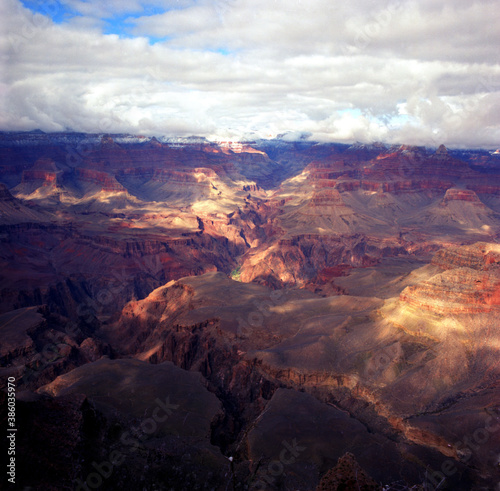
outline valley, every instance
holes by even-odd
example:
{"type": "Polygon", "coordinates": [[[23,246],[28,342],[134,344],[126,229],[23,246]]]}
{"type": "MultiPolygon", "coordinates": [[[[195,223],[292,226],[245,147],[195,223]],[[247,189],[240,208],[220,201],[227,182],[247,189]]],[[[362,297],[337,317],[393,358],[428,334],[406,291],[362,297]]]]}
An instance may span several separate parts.
{"type": "Polygon", "coordinates": [[[118,134],[49,133],[0,133],[0,381],[14,376],[17,385],[18,475],[26,489],[258,490],[263,489],[332,490],[364,481],[364,489],[500,490],[500,154],[486,151],[376,144],[337,144],[275,139],[241,143],[211,142],[202,138],[169,139],[118,134]]]}

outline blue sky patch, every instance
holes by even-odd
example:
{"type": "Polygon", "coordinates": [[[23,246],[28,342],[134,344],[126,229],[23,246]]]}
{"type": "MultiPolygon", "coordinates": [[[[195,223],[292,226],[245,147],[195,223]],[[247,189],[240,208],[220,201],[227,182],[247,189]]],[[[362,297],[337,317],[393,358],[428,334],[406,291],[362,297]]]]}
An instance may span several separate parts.
{"type": "MultiPolygon", "coordinates": [[[[134,19],[143,16],[151,16],[161,14],[167,11],[167,9],[153,6],[147,6],[144,10],[139,12],[135,11],[123,11],[118,14],[111,13],[98,19],[102,24],[102,30],[103,34],[113,34],[117,35],[121,38],[133,38],[138,37],[132,34],[132,30],[134,26],[134,19]]],[[[24,7],[34,12],[39,13],[50,18],[54,23],[59,24],[67,22],[76,17],[83,17],[83,14],[77,10],[72,8],[64,1],[50,0],[44,2],[40,2],[36,0],[20,0],[24,7]]],[[[159,37],[153,36],[144,36],[148,37],[150,44],[166,41],[170,39],[168,36],[159,37]]]]}
{"type": "Polygon", "coordinates": [[[52,19],[54,23],[59,24],[79,14],[79,13],[58,1],[54,0],[49,0],[45,2],[40,2],[36,0],[20,0],[24,7],[29,9],[34,12],[39,13],[52,19]]]}

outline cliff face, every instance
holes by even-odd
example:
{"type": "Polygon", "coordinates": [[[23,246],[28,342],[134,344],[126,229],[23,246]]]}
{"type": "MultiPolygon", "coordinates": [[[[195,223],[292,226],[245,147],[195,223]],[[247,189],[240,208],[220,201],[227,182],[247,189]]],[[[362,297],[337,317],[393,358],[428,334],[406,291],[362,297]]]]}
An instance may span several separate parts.
{"type": "Polygon", "coordinates": [[[122,192],[126,191],[124,187],[112,176],[104,172],[93,170],[92,169],[78,168],[76,171],[76,176],[77,180],[87,183],[93,184],[100,187],[103,191],[114,192],[122,192]]]}
{"type": "Polygon", "coordinates": [[[470,268],[460,267],[440,273],[427,281],[414,286],[407,287],[400,295],[401,301],[420,308],[441,314],[463,314],[486,313],[500,309],[500,272],[491,273],[478,271],[470,268]]]}
{"type": "Polygon", "coordinates": [[[422,309],[442,314],[462,314],[487,313],[498,310],[500,303],[500,246],[494,244],[478,243],[473,245],[446,249],[437,252],[433,258],[432,263],[445,271],[432,277],[428,280],[406,288],[400,295],[401,301],[422,309]]]}
{"type": "Polygon", "coordinates": [[[330,276],[327,272],[336,265],[346,267],[364,267],[377,264],[382,257],[406,252],[401,244],[389,244],[381,242],[374,238],[367,238],[360,236],[346,236],[340,237],[310,234],[305,234],[277,241],[272,247],[263,247],[262,251],[249,255],[247,261],[243,264],[241,277],[243,281],[261,281],[265,284],[274,286],[283,285],[294,285],[311,287],[315,284],[325,285],[325,275],[330,276]]]}
{"type": "Polygon", "coordinates": [[[21,182],[14,188],[14,192],[18,195],[28,197],[29,195],[43,197],[48,196],[57,191],[59,183],[58,180],[58,175],[62,174],[58,170],[54,161],[50,158],[39,158],[30,169],[26,169],[22,171],[21,182]]]}
{"type": "Polygon", "coordinates": [[[320,207],[337,206],[345,206],[345,205],[339,192],[335,189],[322,189],[314,192],[308,206],[312,208],[320,207]]]}
{"type": "Polygon", "coordinates": [[[462,201],[474,203],[480,206],[484,206],[480,200],[475,192],[471,190],[453,189],[448,189],[445,194],[442,203],[444,205],[451,201],[462,201]]]}
{"type": "Polygon", "coordinates": [[[363,175],[382,179],[386,176],[390,176],[402,178],[413,176],[419,176],[447,178],[462,178],[470,174],[470,170],[467,164],[460,160],[454,158],[444,151],[438,151],[433,154],[429,154],[424,148],[407,146],[404,145],[391,152],[381,154],[371,161],[369,166],[366,166],[363,170],[363,175]]]}
{"type": "Polygon", "coordinates": [[[22,183],[33,182],[40,181],[41,186],[50,186],[56,183],[56,173],[47,171],[39,170],[27,170],[23,172],[22,183]]]}
{"type": "Polygon", "coordinates": [[[213,169],[196,168],[184,171],[160,169],[156,169],[152,177],[152,181],[162,182],[191,183],[198,183],[197,175],[200,175],[204,177],[216,178],[218,176],[213,169]]]}
{"type": "Polygon", "coordinates": [[[500,186],[496,185],[488,184],[483,184],[481,185],[468,185],[468,188],[478,194],[493,195],[500,195],[500,186]]]}
{"type": "Polygon", "coordinates": [[[489,243],[477,243],[468,246],[456,247],[451,247],[438,251],[431,260],[433,264],[445,270],[461,267],[471,268],[475,270],[482,271],[488,270],[492,268],[498,263],[500,263],[500,245],[489,243]]]}

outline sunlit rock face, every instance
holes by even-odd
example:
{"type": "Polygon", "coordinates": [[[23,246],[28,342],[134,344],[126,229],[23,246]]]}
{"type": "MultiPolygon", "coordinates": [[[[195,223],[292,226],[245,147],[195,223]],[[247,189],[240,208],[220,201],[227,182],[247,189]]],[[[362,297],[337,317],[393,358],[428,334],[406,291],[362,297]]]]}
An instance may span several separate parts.
{"type": "Polygon", "coordinates": [[[432,260],[432,264],[436,265],[445,270],[460,267],[465,267],[480,271],[496,271],[497,267],[500,263],[500,245],[493,243],[481,243],[481,242],[466,246],[442,249],[435,254],[432,260]]]}
{"type": "Polygon", "coordinates": [[[500,308],[500,246],[496,244],[478,243],[469,246],[465,246],[457,248],[448,248],[437,252],[431,263],[446,271],[434,276],[428,280],[413,286],[408,287],[399,295],[402,301],[415,306],[442,314],[459,314],[487,313],[500,308]]]}
{"type": "Polygon", "coordinates": [[[473,313],[489,312],[500,308],[500,272],[490,273],[482,272],[466,267],[461,267],[446,271],[433,277],[429,280],[416,286],[406,288],[401,294],[401,300],[424,309],[442,314],[473,313]]]}
{"type": "Polygon", "coordinates": [[[500,334],[497,317],[500,312],[500,172],[493,153],[405,146],[325,144],[276,140],[214,143],[201,139],[170,139],[124,135],[0,133],[0,318],[2,381],[11,375],[18,381],[20,424],[38,438],[19,437],[21,486],[34,488],[75,487],[114,451],[124,452],[123,461],[103,483],[103,489],[154,488],[160,481],[169,489],[327,489],[357,480],[367,486],[422,486],[426,472],[457,469],[445,475],[448,490],[491,489],[500,479],[497,460],[500,432],[490,432],[500,417],[500,334]],[[157,395],[170,395],[169,418],[155,421],[157,395]],[[48,440],[56,460],[48,467],[43,457],[48,440]],[[465,440],[475,445],[468,453],[465,440]]]}
{"type": "Polygon", "coordinates": [[[449,188],[446,192],[441,205],[445,206],[451,201],[463,201],[470,202],[478,204],[482,204],[477,195],[474,191],[470,190],[453,189],[449,188]]]}

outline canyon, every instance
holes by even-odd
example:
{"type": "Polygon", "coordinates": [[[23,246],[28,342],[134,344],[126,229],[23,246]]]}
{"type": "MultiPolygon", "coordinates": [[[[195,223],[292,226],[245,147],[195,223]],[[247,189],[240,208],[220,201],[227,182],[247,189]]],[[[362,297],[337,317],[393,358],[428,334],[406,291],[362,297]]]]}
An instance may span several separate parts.
{"type": "MultiPolygon", "coordinates": [[[[154,138],[121,134],[42,133],[0,133],[0,367],[2,389],[13,376],[17,387],[17,466],[20,485],[29,489],[276,490],[396,489],[500,490],[500,154],[484,150],[434,149],[404,145],[320,143],[277,139],[248,142],[211,142],[202,138],[154,138]]],[[[2,422],[6,416],[6,392],[1,390],[2,422]]]]}

